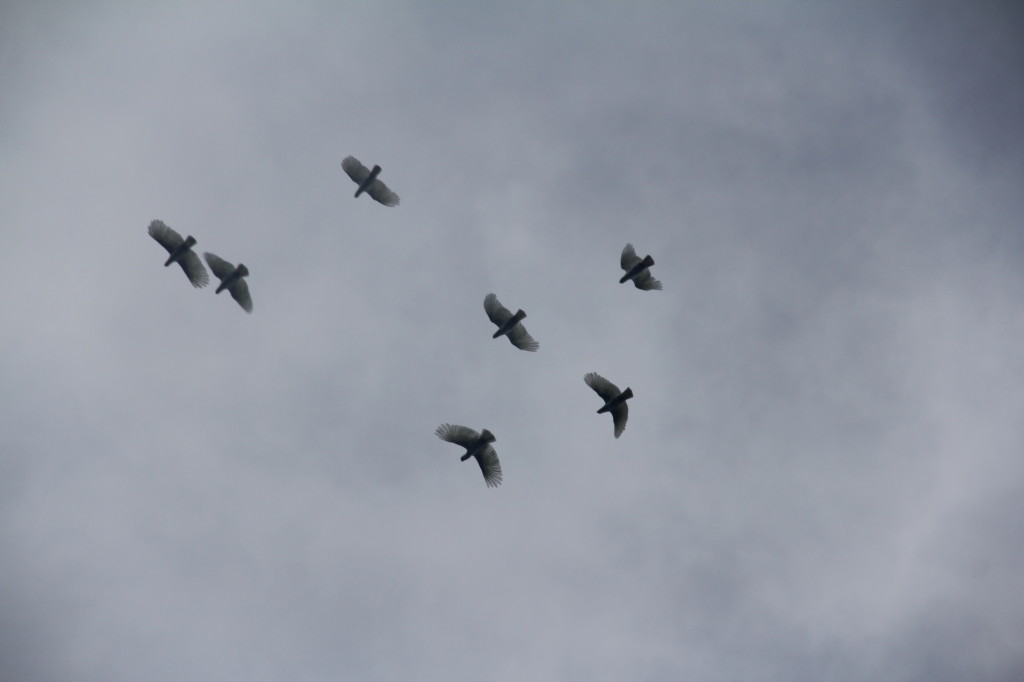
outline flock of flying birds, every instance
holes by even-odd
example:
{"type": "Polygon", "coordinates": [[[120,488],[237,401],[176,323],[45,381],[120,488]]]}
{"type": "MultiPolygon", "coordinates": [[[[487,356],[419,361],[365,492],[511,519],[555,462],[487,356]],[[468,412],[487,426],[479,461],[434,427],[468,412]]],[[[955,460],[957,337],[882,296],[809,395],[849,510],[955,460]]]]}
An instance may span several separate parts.
{"type": "MultiPolygon", "coordinates": [[[[476,458],[488,487],[497,487],[502,482],[502,469],[496,452],[491,444],[497,439],[489,429],[478,432],[466,426],[444,423],[434,431],[440,439],[465,447],[466,452],[460,461],[476,458]]],[[[160,220],[152,220],[147,233],[170,253],[164,265],[179,264],[193,287],[200,288],[209,284],[209,277],[200,257],[191,249],[198,241],[191,235],[185,238],[160,220]]],[[[525,351],[536,352],[540,347],[521,323],[527,314],[520,308],[514,314],[502,305],[495,294],[491,293],[484,298],[484,308],[489,320],[498,327],[491,338],[506,336],[515,347],[525,351]]],[[[244,264],[235,265],[206,251],[204,257],[211,271],[220,281],[215,293],[228,290],[233,299],[248,313],[252,313],[253,303],[245,278],[250,272],[244,264]]],[[[629,386],[624,391],[600,375],[592,372],[585,375],[584,382],[597,393],[604,403],[597,413],[612,413],[615,439],[620,437],[628,419],[627,399],[634,397],[629,386]]],[[[384,206],[398,206],[400,198],[378,178],[382,168],[376,164],[371,171],[351,155],[341,162],[343,169],[358,186],[354,196],[358,198],[364,192],[384,206]]],[[[662,290],[661,282],[652,277],[649,268],[655,264],[652,256],[638,257],[632,244],[627,244],[621,253],[620,266],[625,273],[618,282],[632,281],[635,287],[642,290],[662,290]]]]}

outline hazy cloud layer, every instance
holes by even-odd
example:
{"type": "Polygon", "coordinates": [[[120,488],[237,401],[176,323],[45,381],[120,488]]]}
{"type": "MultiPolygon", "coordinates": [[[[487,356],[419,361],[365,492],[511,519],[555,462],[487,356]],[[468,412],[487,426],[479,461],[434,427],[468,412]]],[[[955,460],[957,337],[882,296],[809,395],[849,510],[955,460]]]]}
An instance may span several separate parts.
{"type": "Polygon", "coordinates": [[[1022,393],[1024,320],[1021,12],[1010,3],[793,3],[569,3],[499,7],[460,3],[137,6],[12,3],[0,11],[0,291],[0,680],[709,680],[1014,680],[1024,676],[1022,393]],[[251,271],[252,316],[223,294],[193,289],[145,230],[154,218],[251,271]],[[488,490],[477,467],[432,433],[444,421],[493,430],[505,480],[488,490]],[[490,291],[524,309],[541,350],[524,354],[493,334],[482,304],[490,291]],[[592,370],[633,391],[628,428],[618,441],[583,375],[592,370]],[[339,162],[349,154],[381,167],[400,207],[358,199],[339,162]],[[661,292],[620,285],[619,253],[627,242],[654,256],[661,292]]]}

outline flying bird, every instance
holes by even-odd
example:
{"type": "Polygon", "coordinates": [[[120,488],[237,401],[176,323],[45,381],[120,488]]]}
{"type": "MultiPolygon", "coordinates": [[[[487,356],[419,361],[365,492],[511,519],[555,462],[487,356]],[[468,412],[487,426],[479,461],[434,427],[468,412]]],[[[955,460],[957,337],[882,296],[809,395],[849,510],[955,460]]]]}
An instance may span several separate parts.
{"type": "Polygon", "coordinates": [[[358,198],[364,191],[376,201],[386,206],[397,206],[400,202],[399,196],[389,189],[382,181],[376,178],[382,170],[379,165],[375,165],[370,171],[353,156],[348,156],[341,163],[344,170],[348,175],[358,186],[354,196],[358,198]]]}
{"type": "Polygon", "coordinates": [[[249,275],[249,271],[245,265],[240,263],[237,267],[212,253],[205,252],[204,256],[211,270],[221,281],[215,293],[220,294],[224,289],[228,289],[232,297],[248,313],[252,313],[253,305],[247,284],[243,278],[249,275]]]}
{"type": "Polygon", "coordinates": [[[527,315],[521,308],[513,315],[508,309],[503,307],[493,292],[485,296],[484,307],[489,318],[498,328],[491,338],[497,338],[505,334],[512,344],[522,350],[534,352],[538,350],[540,344],[533,339],[520,322],[527,315]]]}
{"type": "Polygon", "coordinates": [[[627,244],[623,249],[620,260],[620,266],[627,273],[620,278],[619,282],[624,283],[631,278],[636,288],[644,290],[662,290],[662,283],[651,276],[649,268],[654,265],[654,261],[650,254],[641,259],[636,255],[633,244],[627,244]]]}
{"type": "Polygon", "coordinates": [[[600,414],[610,411],[613,419],[615,438],[619,438],[624,430],[628,417],[628,407],[626,400],[634,396],[632,391],[628,386],[624,391],[620,391],[618,387],[603,377],[592,372],[585,375],[584,380],[606,403],[596,412],[600,414]]]}
{"type": "Polygon", "coordinates": [[[177,262],[181,267],[190,282],[194,287],[199,288],[206,286],[209,282],[209,276],[199,257],[191,248],[198,242],[190,235],[185,239],[177,232],[159,220],[153,220],[148,227],[148,234],[169,252],[169,256],[165,263],[165,267],[177,262]]]}
{"type": "Polygon", "coordinates": [[[461,457],[461,461],[465,461],[471,457],[475,457],[481,469],[487,486],[492,487],[498,487],[502,481],[502,470],[495,450],[490,444],[496,440],[495,436],[486,428],[480,433],[465,426],[445,423],[436,428],[435,434],[443,440],[460,445],[466,449],[466,453],[461,457]]]}

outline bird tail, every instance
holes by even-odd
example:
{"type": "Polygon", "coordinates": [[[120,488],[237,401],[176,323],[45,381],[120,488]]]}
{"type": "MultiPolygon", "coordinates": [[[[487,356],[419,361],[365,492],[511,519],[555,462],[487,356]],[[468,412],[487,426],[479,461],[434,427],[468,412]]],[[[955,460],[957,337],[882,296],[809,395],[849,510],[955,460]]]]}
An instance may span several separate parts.
{"type": "Polygon", "coordinates": [[[489,430],[485,428],[481,434],[481,440],[488,443],[496,442],[496,437],[489,430]]]}
{"type": "Polygon", "coordinates": [[[631,388],[627,387],[622,393],[620,397],[622,401],[633,397],[633,393],[631,388]]]}
{"type": "Polygon", "coordinates": [[[653,259],[649,254],[642,260],[641,264],[645,267],[649,267],[654,265],[655,263],[653,259]]]}
{"type": "Polygon", "coordinates": [[[525,318],[528,315],[522,309],[518,309],[514,316],[514,321],[518,322],[525,318]]]}

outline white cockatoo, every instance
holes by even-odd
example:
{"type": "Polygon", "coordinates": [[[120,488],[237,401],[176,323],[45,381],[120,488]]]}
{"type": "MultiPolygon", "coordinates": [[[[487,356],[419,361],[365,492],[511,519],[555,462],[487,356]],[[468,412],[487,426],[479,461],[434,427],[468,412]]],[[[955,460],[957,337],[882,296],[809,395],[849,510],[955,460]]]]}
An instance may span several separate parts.
{"type": "Polygon", "coordinates": [[[377,178],[382,169],[379,165],[375,165],[372,170],[368,169],[353,156],[348,156],[341,163],[344,170],[348,175],[358,186],[354,196],[358,198],[364,191],[375,200],[386,206],[397,206],[400,202],[399,196],[389,189],[382,181],[377,178]]]}
{"type": "Polygon", "coordinates": [[[465,426],[444,423],[435,430],[435,434],[443,440],[460,445],[466,449],[466,453],[461,457],[461,461],[465,461],[471,457],[476,459],[481,468],[487,487],[498,487],[502,481],[502,472],[500,463],[495,450],[490,444],[496,440],[495,436],[486,428],[480,433],[465,426]]]}
{"type": "Polygon", "coordinates": [[[491,321],[498,326],[498,330],[491,336],[495,339],[505,334],[512,344],[521,350],[534,352],[538,350],[540,344],[534,340],[521,324],[521,320],[527,316],[521,308],[514,314],[502,305],[493,292],[485,296],[484,305],[486,313],[491,321]]]}
{"type": "Polygon", "coordinates": [[[164,265],[169,266],[173,263],[178,263],[193,286],[199,288],[206,286],[209,282],[209,276],[199,257],[191,248],[197,243],[195,238],[190,235],[185,239],[177,232],[159,220],[153,220],[148,227],[148,234],[170,253],[164,265]]]}
{"type": "Polygon", "coordinates": [[[610,412],[613,420],[615,438],[619,438],[625,428],[628,417],[628,407],[626,401],[634,396],[632,391],[628,386],[624,391],[620,391],[618,387],[603,377],[592,372],[585,375],[584,380],[606,403],[597,411],[598,414],[610,412]]]}
{"type": "Polygon", "coordinates": [[[633,244],[627,244],[623,249],[620,259],[620,265],[626,274],[621,277],[619,282],[624,283],[632,278],[635,288],[646,290],[662,290],[662,283],[651,276],[649,268],[654,265],[654,261],[650,254],[641,259],[636,255],[633,244]]]}
{"type": "Polygon", "coordinates": [[[242,279],[250,274],[247,268],[244,264],[235,265],[211,253],[205,251],[204,256],[211,270],[221,281],[215,293],[220,294],[223,290],[228,289],[232,297],[246,312],[251,313],[253,308],[253,304],[246,281],[242,279]]]}

